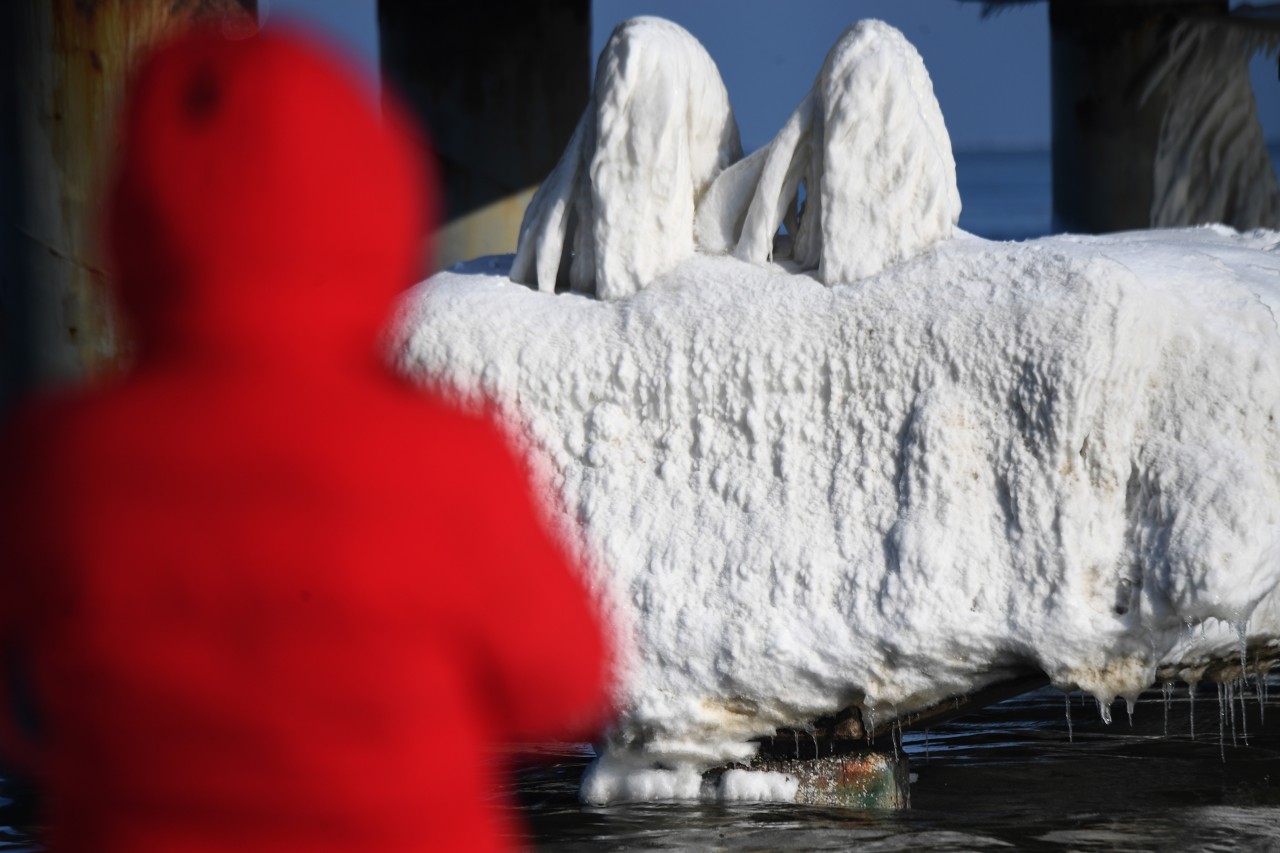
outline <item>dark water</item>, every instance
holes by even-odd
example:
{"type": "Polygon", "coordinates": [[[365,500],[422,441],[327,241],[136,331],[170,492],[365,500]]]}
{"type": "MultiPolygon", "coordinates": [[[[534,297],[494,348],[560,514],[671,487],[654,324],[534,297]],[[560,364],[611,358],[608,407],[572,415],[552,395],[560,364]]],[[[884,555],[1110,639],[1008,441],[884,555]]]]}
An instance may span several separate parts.
{"type": "Polygon", "coordinates": [[[576,781],[590,758],[585,746],[546,750],[547,764],[524,766],[517,775],[516,790],[537,849],[561,851],[700,850],[747,851],[782,850],[936,851],[1001,849],[1201,851],[1280,850],[1280,678],[1271,677],[1265,718],[1253,683],[1233,701],[1234,717],[1219,703],[1216,685],[1202,684],[1195,703],[1196,738],[1191,738],[1191,707],[1185,686],[1179,686],[1167,705],[1160,689],[1143,695],[1130,721],[1122,701],[1113,706],[1113,723],[1103,724],[1094,700],[1072,693],[1069,730],[1063,693],[1049,687],[1008,701],[927,733],[908,733],[903,740],[914,777],[910,810],[862,813],[787,805],[633,805],[591,809],[576,803],[576,781]]]}
{"type": "Polygon", "coordinates": [[[0,769],[0,851],[11,853],[40,849],[31,843],[37,822],[35,793],[31,786],[0,769]]]}
{"type": "MultiPolygon", "coordinates": [[[[1267,679],[1265,710],[1254,682],[1234,698],[1229,713],[1214,684],[1201,684],[1196,698],[1193,736],[1191,706],[1185,686],[1179,685],[1167,703],[1161,690],[1147,691],[1129,718],[1121,701],[1112,706],[1113,723],[1103,724],[1094,700],[1072,693],[1069,726],[1063,694],[1049,687],[1018,697],[924,733],[907,733],[902,742],[914,777],[911,808],[895,812],[856,812],[790,805],[733,805],[650,804],[595,808],[578,805],[576,783],[591,757],[590,747],[574,745],[547,746],[518,767],[511,785],[536,848],[549,851],[729,851],[818,850],[899,851],[1023,850],[1280,851],[1280,674],[1267,679]]],[[[38,820],[29,788],[10,778],[0,780],[0,852],[36,850],[28,833],[38,820]]]]}

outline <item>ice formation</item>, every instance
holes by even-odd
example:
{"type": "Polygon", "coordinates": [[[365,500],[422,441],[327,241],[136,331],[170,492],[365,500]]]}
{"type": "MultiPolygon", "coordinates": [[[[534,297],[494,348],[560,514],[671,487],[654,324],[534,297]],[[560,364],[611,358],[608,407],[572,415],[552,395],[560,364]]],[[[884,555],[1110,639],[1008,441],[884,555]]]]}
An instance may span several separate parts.
{"type": "Polygon", "coordinates": [[[950,140],[923,60],[898,30],[876,19],[850,26],[828,54],[816,82],[771,144],[744,160],[727,94],[713,61],[695,38],[676,25],[654,17],[626,21],[614,31],[600,58],[594,94],[562,158],[532,200],[524,219],[511,279],[551,291],[559,284],[608,299],[625,298],[697,252],[727,253],[760,265],[772,260],[779,231],[785,224],[792,258],[800,270],[815,268],[824,283],[853,281],[907,258],[952,235],[961,209],[950,140]]]}
{"type": "Polygon", "coordinates": [[[512,279],[553,291],[559,281],[609,300],[627,297],[692,254],[695,205],[717,174],[742,156],[737,127],[718,69],[701,44],[682,27],[660,18],[642,17],[628,20],[616,27],[599,59],[594,93],[560,161],[532,199],[522,223],[519,248],[511,273],[512,279]]]}
{"type": "Polygon", "coordinates": [[[400,320],[396,351],[402,370],[469,400],[492,399],[527,439],[536,467],[564,499],[557,518],[571,539],[581,535],[598,586],[629,640],[619,722],[582,787],[586,800],[787,798],[794,779],[728,770],[708,792],[704,769],[752,758],[757,738],[856,706],[866,720],[899,716],[1023,673],[1041,671],[1063,688],[1085,688],[1105,704],[1162,680],[1197,680],[1207,666],[1280,641],[1280,327],[1280,234],[1215,228],[999,244],[953,232],[960,207],[949,140],[921,59],[896,30],[874,21],[850,28],[829,55],[816,84],[769,147],[736,164],[737,133],[715,66],[688,33],[662,21],[639,18],[617,29],[601,59],[596,94],[562,160],[529,207],[515,260],[485,259],[436,276],[413,293],[400,320]],[[780,224],[793,240],[791,259],[772,256],[780,224]],[[548,293],[567,276],[573,289],[602,296],[548,293]]]}
{"type": "Polygon", "coordinates": [[[1242,227],[1280,227],[1280,186],[1268,154],[1249,77],[1248,59],[1260,49],[1277,50],[1279,36],[1211,19],[1190,19],[1179,23],[1170,35],[1168,51],[1141,82],[1140,104],[1158,90],[1166,91],[1168,108],[1162,120],[1154,162],[1151,225],[1161,227],[1222,223],[1242,227]]]}
{"type": "Polygon", "coordinates": [[[527,433],[537,459],[563,497],[562,523],[582,531],[600,567],[597,576],[632,635],[621,721],[583,791],[590,801],[696,796],[698,770],[751,756],[754,738],[854,705],[882,720],[1029,670],[1043,670],[1059,687],[1082,687],[1103,700],[1133,695],[1158,679],[1194,679],[1208,662],[1237,655],[1243,631],[1254,646],[1280,639],[1280,332],[1280,234],[1217,228],[1006,244],[958,238],[852,285],[825,287],[811,276],[725,257],[694,256],[627,301],[539,293],[511,282],[501,258],[439,274],[415,292],[402,318],[399,358],[405,372],[448,385],[464,398],[493,397],[527,433]]]}
{"type": "Polygon", "coordinates": [[[784,223],[791,239],[791,257],[800,269],[817,269],[819,278],[827,284],[856,281],[952,236],[961,209],[950,139],[924,63],[913,46],[895,28],[876,20],[864,20],[849,28],[830,51],[814,85],[770,145],[720,175],[698,209],[696,224],[699,247],[708,252],[727,251],[744,260],[760,264],[772,259],[776,236],[784,223]],[[805,203],[797,206],[801,184],[805,191],[805,203]]]}

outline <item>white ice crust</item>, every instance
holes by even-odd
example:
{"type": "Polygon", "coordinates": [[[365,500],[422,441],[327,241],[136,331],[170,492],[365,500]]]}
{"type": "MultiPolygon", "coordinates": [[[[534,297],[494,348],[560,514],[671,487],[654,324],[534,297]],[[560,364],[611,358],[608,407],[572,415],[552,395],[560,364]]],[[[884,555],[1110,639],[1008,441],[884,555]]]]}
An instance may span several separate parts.
{"type": "Polygon", "coordinates": [[[769,146],[719,176],[699,207],[695,224],[699,248],[708,253],[730,251],[740,259],[760,264],[773,260],[776,236],[784,223],[790,236],[791,258],[800,269],[815,269],[824,283],[849,282],[873,274],[953,235],[961,210],[950,138],[922,58],[898,30],[878,20],[864,20],[846,30],[827,56],[816,83],[769,146]],[[800,186],[807,192],[803,206],[797,206],[800,186]]]}
{"type": "Polygon", "coordinates": [[[625,298],[694,253],[694,207],[717,174],[742,155],[737,127],[719,71],[701,44],[682,27],[660,18],[640,17],[623,22],[615,30],[599,58],[594,93],[559,163],[532,199],[521,226],[520,247],[511,271],[512,279],[552,291],[560,280],[579,292],[592,292],[604,299],[625,298]]]}
{"type": "Polygon", "coordinates": [[[960,236],[850,285],[824,286],[812,276],[726,257],[693,256],[624,302],[544,293],[510,282],[505,259],[483,260],[436,276],[414,291],[401,318],[398,356],[405,372],[451,387],[464,399],[493,398],[526,433],[539,468],[563,497],[563,527],[581,532],[628,643],[620,720],[583,795],[591,801],[695,797],[700,770],[753,755],[752,738],[857,704],[866,716],[902,714],[1032,668],[1108,702],[1166,678],[1195,678],[1206,661],[1231,655],[1245,630],[1255,644],[1280,638],[1280,332],[1280,233],[1203,229],[1005,244],[960,236]]]}

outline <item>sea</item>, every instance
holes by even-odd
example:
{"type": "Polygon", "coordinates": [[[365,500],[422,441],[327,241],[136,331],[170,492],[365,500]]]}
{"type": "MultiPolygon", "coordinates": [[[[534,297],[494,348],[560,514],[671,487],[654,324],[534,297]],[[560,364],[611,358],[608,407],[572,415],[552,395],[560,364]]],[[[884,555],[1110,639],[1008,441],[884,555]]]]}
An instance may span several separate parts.
{"type": "MultiPolygon", "coordinates": [[[[594,755],[589,744],[551,744],[521,749],[503,795],[518,813],[533,849],[549,851],[968,851],[1001,850],[1104,851],[1280,851],[1280,675],[1234,686],[1230,699],[1219,685],[1208,683],[1147,691],[1129,713],[1122,701],[1112,708],[1108,725],[1092,697],[1047,687],[1016,697],[926,731],[906,732],[900,742],[911,771],[910,807],[892,811],[855,811],[784,804],[639,804],[588,808],[577,801],[577,782],[594,755]]],[[[1025,241],[1053,233],[1051,163],[1048,150],[956,152],[957,176],[964,208],[959,226],[984,238],[1025,241]]],[[[0,770],[0,853],[40,850],[32,840],[40,821],[37,792],[29,784],[0,770]]],[[[424,812],[447,814],[448,804],[424,804],[424,812]]],[[[1273,161],[1280,169],[1280,145],[1270,146],[1273,161]]]]}
{"type": "Polygon", "coordinates": [[[1052,206],[1052,167],[1050,150],[1046,149],[955,151],[958,187],[963,206],[959,226],[970,233],[993,240],[1026,240],[1055,233],[1052,206]]]}

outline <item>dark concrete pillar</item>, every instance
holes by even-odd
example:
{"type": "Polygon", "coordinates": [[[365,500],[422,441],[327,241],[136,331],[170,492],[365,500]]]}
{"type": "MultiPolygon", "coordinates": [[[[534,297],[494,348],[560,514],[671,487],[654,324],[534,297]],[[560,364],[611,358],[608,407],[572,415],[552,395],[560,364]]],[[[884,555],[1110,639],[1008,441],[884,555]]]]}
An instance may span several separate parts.
{"type": "Polygon", "coordinates": [[[1187,15],[1210,16],[1227,15],[1228,0],[1050,0],[1054,211],[1057,229],[1093,233],[1149,227],[1152,207],[1154,163],[1162,122],[1175,91],[1158,86],[1144,98],[1143,88],[1152,67],[1164,57],[1173,28],[1187,15]]]}
{"type": "Polygon", "coordinates": [[[520,219],[532,190],[553,169],[588,99],[590,84],[590,0],[549,0],[537,3],[425,2],[418,0],[379,0],[378,11],[383,81],[411,106],[430,134],[442,172],[446,226],[442,230],[437,267],[481,254],[515,251],[520,219]]]}

